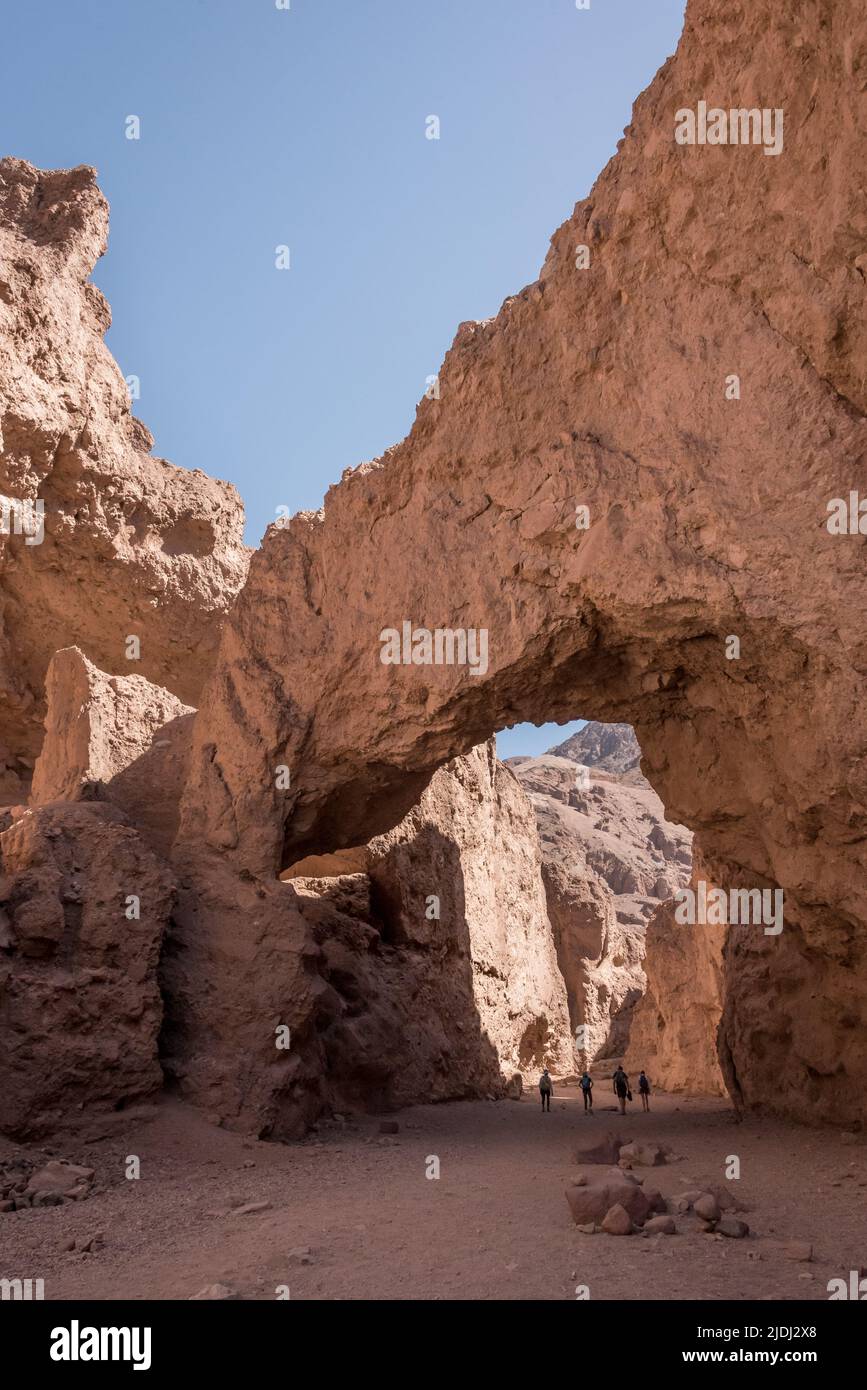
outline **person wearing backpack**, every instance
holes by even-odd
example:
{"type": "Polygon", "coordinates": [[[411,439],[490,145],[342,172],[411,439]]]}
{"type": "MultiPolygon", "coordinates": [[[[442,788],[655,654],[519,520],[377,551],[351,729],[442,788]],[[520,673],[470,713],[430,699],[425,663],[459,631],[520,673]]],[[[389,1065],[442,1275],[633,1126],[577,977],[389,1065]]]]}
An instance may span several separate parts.
{"type": "Polygon", "coordinates": [[[592,1095],[593,1083],[589,1073],[585,1070],[580,1080],[580,1084],[584,1100],[584,1111],[592,1113],[593,1105],[592,1095]]]}
{"type": "Polygon", "coordinates": [[[620,1113],[625,1116],[626,1098],[631,1099],[628,1076],[619,1064],[613,1076],[613,1086],[614,1092],[618,1099],[620,1108],[620,1113]]]}
{"type": "Polygon", "coordinates": [[[641,1097],[643,1109],[644,1112],[649,1112],[650,1083],[645,1073],[642,1069],[639,1076],[639,1090],[641,1097]]]}
{"type": "Polygon", "coordinates": [[[550,1113],[550,1101],[553,1089],[549,1072],[546,1066],[544,1069],[539,1081],[539,1089],[541,1097],[542,1107],[543,1113],[546,1109],[550,1113]]]}

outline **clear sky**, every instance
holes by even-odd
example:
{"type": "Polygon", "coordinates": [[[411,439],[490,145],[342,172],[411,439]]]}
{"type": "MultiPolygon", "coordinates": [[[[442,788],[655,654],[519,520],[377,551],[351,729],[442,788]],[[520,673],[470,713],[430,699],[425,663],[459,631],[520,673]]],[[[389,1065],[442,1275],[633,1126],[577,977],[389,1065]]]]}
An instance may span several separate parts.
{"type": "MultiPolygon", "coordinates": [[[[632,102],[678,43],[684,0],[591,0],[590,10],[577,10],[574,0],[292,0],[289,10],[262,0],[31,0],[5,7],[0,58],[1,151],[49,168],[93,164],[112,206],[110,248],[93,275],[114,309],[108,342],[124,373],[141,380],[135,411],[155,434],[157,454],[235,483],[247,504],[249,543],[256,544],[279,507],[314,509],[344,468],[377,456],[406,434],[429,375],[435,375],[460,321],[494,315],[504,298],[537,277],[552,232],[587,193],[628,123],[632,102]],[[289,270],[275,268],[279,246],[289,246],[289,270]],[[129,116],[140,118],[140,139],[126,139],[129,116]],[[439,140],[425,138],[430,115],[440,120],[439,140]]],[[[565,732],[528,729],[500,738],[500,755],[540,751],[565,732]]]]}

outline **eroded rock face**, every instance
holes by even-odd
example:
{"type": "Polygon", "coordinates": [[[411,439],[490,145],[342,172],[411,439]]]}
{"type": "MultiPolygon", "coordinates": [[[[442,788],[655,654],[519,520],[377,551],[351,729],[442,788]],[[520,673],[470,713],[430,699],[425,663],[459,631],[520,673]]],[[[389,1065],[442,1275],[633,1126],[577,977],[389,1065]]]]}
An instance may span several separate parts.
{"type": "MultiPolygon", "coordinates": [[[[248,555],[242,543],[243,509],[234,488],[150,455],[153,441],[146,427],[131,414],[129,389],[102,339],[110,321],[109,306],[88,277],[105,247],[109,211],[91,168],[43,172],[18,159],[0,159],[0,497],[44,506],[42,543],[30,544],[11,511],[0,546],[0,800],[23,801],[42,736],[44,677],[53,653],[74,643],[103,670],[126,676],[133,669],[193,705],[211,664],[223,615],[244,580],[248,555]],[[140,639],[140,661],[128,660],[128,637],[140,639]]],[[[40,529],[34,509],[31,540],[40,529]]]]}
{"type": "MultiPolygon", "coordinates": [[[[661,904],[647,928],[645,961],[646,990],[633,1012],[625,1067],[630,1076],[645,1069],[653,1085],[669,1091],[714,1094],[724,1094],[725,1087],[718,1054],[718,1036],[723,988],[722,975],[722,953],[726,932],[721,926],[685,927],[674,920],[675,903],[661,904]]],[[[772,1102],[768,1085],[761,1100],[772,1102]]]]}
{"type": "Polygon", "coordinates": [[[80,1111],[114,1107],[157,1090],[163,1082],[156,1046],[163,1011],[157,981],[158,952],[172,905],[172,882],[166,869],[114,807],[96,804],[56,804],[12,813],[17,817],[0,836],[0,1037],[2,1041],[2,1080],[0,1084],[0,1131],[28,1139],[53,1131],[80,1111]],[[139,899],[139,917],[131,916],[130,894],[139,899]]]}
{"type": "Polygon", "coordinates": [[[632,1011],[646,988],[643,967],[645,925],[659,905],[690,879],[691,836],[684,828],[667,823],[660,800],[639,771],[640,748],[629,726],[590,723],[560,746],[539,758],[514,758],[510,763],[535,809],[543,859],[543,877],[560,966],[566,981],[573,1032],[583,1045],[583,1061],[622,1056],[628,1045],[632,1011]]]}
{"type": "Polygon", "coordinates": [[[237,880],[238,909],[231,919],[220,900],[230,880],[224,865],[211,893],[191,893],[176,917],[162,969],[168,1012],[163,1059],[186,1093],[230,1123],[280,1137],[298,1135],[323,1107],[341,1111],[384,1109],[417,1102],[506,1093],[516,1073],[534,1081],[545,1064],[558,1075],[574,1071],[567,1002],[546,910],[533,812],[515,777],[496,760],[492,743],[439,769],[419,803],[398,827],[367,845],[364,871],[325,877],[292,877],[282,884],[237,880]],[[289,1027],[292,1047],[277,1049],[276,1029],[289,1027]],[[216,1018],[211,1001],[226,994],[228,1008],[216,1018]]]}
{"type": "MultiPolygon", "coordinates": [[[[389,923],[392,939],[410,948],[456,957],[449,965],[464,972],[478,1020],[477,1031],[496,1057],[497,1080],[519,1073],[534,1080],[545,1065],[557,1076],[574,1071],[566,993],[548,918],[533,811],[513,774],[497,761],[493,741],[440,770],[408,817],[394,830],[369,845],[369,870],[374,898],[389,923]],[[431,896],[439,899],[440,921],[429,918],[431,896]]],[[[451,992],[446,985],[441,992],[446,1000],[451,992]]]]}
{"type": "MultiPolygon", "coordinates": [[[[637,102],[620,151],[554,238],[539,280],[505,304],[494,320],[462,325],[439,375],[439,399],[424,399],[409,437],[379,461],[346,474],[319,511],[271,532],[255,559],[203,700],[178,852],[185,864],[198,843],[218,849],[237,870],[268,878],[299,856],[348,845],[399,820],[438,765],[516,720],[570,719],[577,710],[634,727],[668,818],[695,831],[715,881],[785,889],[786,945],[754,939],[767,976],[763,1030],[786,1057],[793,1097],[814,1079],[818,1095],[809,1115],[852,1120],[867,1093],[863,1054],[852,1042],[867,1025],[867,737],[863,724],[867,651],[861,635],[867,596],[861,537],[827,530],[828,502],[857,486],[867,443],[863,168],[867,147],[863,92],[867,15],[852,2],[824,11],[768,0],[734,9],[692,0],[679,48],[637,102]],[[674,138],[676,112],[702,99],[785,111],[785,146],[776,158],[756,146],[681,145],[674,138]],[[485,629],[488,651],[470,664],[383,664],[384,636],[414,629],[485,629]],[[834,1074],[812,1069],[809,1020],[794,1021],[784,982],[811,979],[816,1001],[846,993],[848,1023],[828,1021],[834,1074]],[[294,773],[291,793],[275,788],[274,765],[287,763],[294,773]],[[586,270],[575,261],[580,245],[591,253],[586,270]]],[[[744,1099],[791,1106],[766,1083],[767,1065],[757,1049],[753,965],[725,971],[724,1048],[744,1099]]]]}
{"type": "Polygon", "coordinates": [[[123,810],[155,850],[164,855],[170,850],[177,827],[178,807],[185,778],[194,710],[182,704],[174,695],[139,675],[111,676],[99,670],[76,648],[66,648],[53,656],[46,678],[46,725],[42,748],[34,770],[30,804],[39,805],[56,801],[108,800],[123,810]]]}

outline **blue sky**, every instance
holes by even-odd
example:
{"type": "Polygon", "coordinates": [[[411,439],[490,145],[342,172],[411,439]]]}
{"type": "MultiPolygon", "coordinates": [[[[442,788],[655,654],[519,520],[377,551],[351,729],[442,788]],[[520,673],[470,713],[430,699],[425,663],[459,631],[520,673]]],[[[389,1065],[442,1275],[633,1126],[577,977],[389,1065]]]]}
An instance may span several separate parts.
{"type": "MultiPolygon", "coordinates": [[[[628,123],[632,102],[678,43],[684,0],[595,0],[582,12],[572,0],[291,0],[290,10],[278,10],[274,0],[42,0],[5,9],[0,70],[1,151],[49,168],[94,164],[112,208],[110,248],[93,275],[114,309],[108,342],[125,375],[138,376],[142,394],[134,409],[156,436],[156,453],[235,483],[246,502],[249,543],[256,544],[279,506],[314,509],[344,468],[376,456],[408,431],[428,376],[435,374],[461,320],[492,316],[506,297],[537,276],[552,232],[587,193],[628,123]],[[275,269],[276,247],[289,246],[290,270],[275,269]],[[140,117],[141,139],[126,139],[128,116],[140,117]],[[440,118],[440,140],[424,138],[430,115],[440,118]]],[[[564,732],[526,728],[500,738],[500,754],[541,751],[564,732]]]]}

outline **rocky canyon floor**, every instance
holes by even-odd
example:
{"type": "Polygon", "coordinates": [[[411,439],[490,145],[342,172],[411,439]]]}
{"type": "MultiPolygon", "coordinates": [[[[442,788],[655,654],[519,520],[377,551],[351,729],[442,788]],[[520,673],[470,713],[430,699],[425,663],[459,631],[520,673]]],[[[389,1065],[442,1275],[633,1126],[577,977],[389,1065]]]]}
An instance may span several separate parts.
{"type": "Polygon", "coordinates": [[[0,1143],[0,1161],[62,1157],[95,1169],[93,1195],[73,1204],[0,1214],[0,1276],[44,1278],[46,1299],[188,1299],[219,1283],[242,1299],[290,1299],[575,1300],[577,1285],[588,1285],[591,1300],[828,1299],[827,1282],[863,1265],[867,1251],[867,1141],[861,1136],[753,1116],[736,1123],[726,1100],[656,1094],[649,1116],[633,1108],[624,1120],[612,1112],[606,1082],[597,1084],[597,1114],[586,1118],[577,1087],[559,1085],[550,1114],[542,1115],[535,1093],[518,1101],[453,1102],[404,1110],[393,1117],[399,1132],[381,1136],[379,1117],[365,1117],[291,1145],[259,1142],[219,1129],[173,1097],[96,1124],[49,1148],[0,1143]],[[676,1217],[677,1235],[617,1237],[582,1234],[572,1223],[563,1191],[579,1172],[573,1152],[577,1142],[609,1130],[671,1147],[669,1163],[635,1173],[671,1199],[685,1190],[724,1182],[727,1155],[740,1157],[741,1178],[726,1185],[739,1198],[751,1235],[738,1241],[697,1232],[693,1218],[676,1217]],[[141,1159],[140,1180],[123,1176],[129,1155],[141,1159]],[[424,1176],[434,1154],[441,1164],[439,1180],[424,1176]]]}

